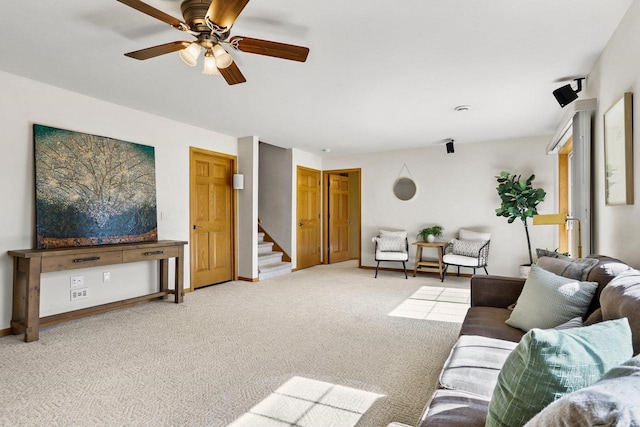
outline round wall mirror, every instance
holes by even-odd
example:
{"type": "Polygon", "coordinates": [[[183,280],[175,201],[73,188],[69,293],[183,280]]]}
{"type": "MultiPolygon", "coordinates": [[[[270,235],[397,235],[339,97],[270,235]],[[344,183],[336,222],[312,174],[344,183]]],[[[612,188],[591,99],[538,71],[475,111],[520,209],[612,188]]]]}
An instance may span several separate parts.
{"type": "Polygon", "coordinates": [[[411,199],[415,196],[417,189],[415,182],[411,179],[406,177],[401,177],[396,180],[393,186],[393,191],[396,197],[402,201],[406,201],[411,199]]]}

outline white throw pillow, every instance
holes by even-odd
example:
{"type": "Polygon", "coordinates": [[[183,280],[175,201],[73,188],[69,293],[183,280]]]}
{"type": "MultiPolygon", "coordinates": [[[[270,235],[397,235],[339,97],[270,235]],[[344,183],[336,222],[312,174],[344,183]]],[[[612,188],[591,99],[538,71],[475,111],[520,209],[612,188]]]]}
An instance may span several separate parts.
{"type": "Polygon", "coordinates": [[[397,237],[380,237],[375,239],[377,243],[377,250],[384,252],[405,252],[406,248],[404,239],[397,237]]]}
{"type": "Polygon", "coordinates": [[[582,317],[578,316],[569,320],[568,321],[557,326],[553,329],[559,330],[576,328],[581,327],[583,327],[583,321],[582,317]]]}
{"type": "Polygon", "coordinates": [[[510,316],[504,323],[525,331],[535,328],[547,329],[556,327],[578,316],[584,316],[590,304],[598,284],[594,282],[583,282],[555,275],[537,266],[533,265],[515,307],[510,316]]]}
{"type": "Polygon", "coordinates": [[[452,242],[453,243],[452,252],[453,254],[458,255],[472,257],[478,257],[480,249],[488,242],[480,240],[465,240],[453,239],[452,242]]]}
{"type": "Polygon", "coordinates": [[[403,240],[407,238],[407,232],[405,231],[396,231],[380,230],[379,236],[382,238],[398,238],[403,239],[403,240]]]}

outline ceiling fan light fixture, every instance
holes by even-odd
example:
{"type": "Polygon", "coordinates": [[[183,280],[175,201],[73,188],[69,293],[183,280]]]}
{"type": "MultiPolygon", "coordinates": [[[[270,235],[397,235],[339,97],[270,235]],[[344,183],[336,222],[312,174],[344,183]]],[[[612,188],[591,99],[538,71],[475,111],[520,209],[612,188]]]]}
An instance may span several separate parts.
{"type": "Polygon", "coordinates": [[[195,66],[197,62],[198,57],[202,48],[198,42],[192,42],[188,47],[184,49],[179,51],[179,55],[182,60],[189,66],[195,66]]]}
{"type": "Polygon", "coordinates": [[[214,57],[215,57],[216,65],[218,69],[223,69],[229,67],[233,63],[233,59],[231,55],[223,48],[217,43],[212,49],[214,57]]]}
{"type": "Polygon", "coordinates": [[[220,73],[216,65],[216,61],[214,56],[210,49],[205,52],[204,59],[204,66],[202,74],[209,75],[219,75],[220,73]]]}

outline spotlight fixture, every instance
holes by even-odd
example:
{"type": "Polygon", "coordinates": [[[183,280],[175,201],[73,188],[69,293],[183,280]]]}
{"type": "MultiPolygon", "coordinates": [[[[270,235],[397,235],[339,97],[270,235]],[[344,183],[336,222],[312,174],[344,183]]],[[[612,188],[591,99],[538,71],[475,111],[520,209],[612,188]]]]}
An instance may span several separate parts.
{"type": "Polygon", "coordinates": [[[578,98],[578,94],[582,89],[582,81],[586,78],[578,78],[573,80],[577,82],[577,88],[575,91],[572,87],[570,83],[557,89],[552,92],[554,96],[560,105],[563,108],[578,98]]]}
{"type": "Polygon", "coordinates": [[[448,154],[450,153],[454,153],[454,140],[452,139],[448,139],[448,140],[446,143],[446,150],[448,154]]]}

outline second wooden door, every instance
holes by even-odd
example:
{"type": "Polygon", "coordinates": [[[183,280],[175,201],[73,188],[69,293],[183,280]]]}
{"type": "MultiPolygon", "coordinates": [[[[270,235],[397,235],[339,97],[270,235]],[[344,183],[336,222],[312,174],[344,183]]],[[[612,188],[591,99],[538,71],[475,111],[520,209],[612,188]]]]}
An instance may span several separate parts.
{"type": "Polygon", "coordinates": [[[329,174],[329,263],[344,261],[350,259],[350,196],[349,177],[336,174],[329,174]]]}

